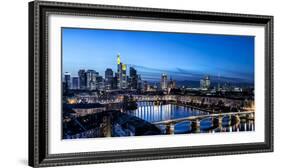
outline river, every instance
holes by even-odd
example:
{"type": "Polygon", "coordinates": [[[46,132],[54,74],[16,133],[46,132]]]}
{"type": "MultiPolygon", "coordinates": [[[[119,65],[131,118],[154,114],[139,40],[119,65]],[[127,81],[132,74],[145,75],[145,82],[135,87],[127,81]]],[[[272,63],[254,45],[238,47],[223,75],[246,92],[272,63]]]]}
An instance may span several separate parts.
{"type": "MultiPolygon", "coordinates": [[[[132,115],[147,121],[151,123],[173,119],[183,118],[185,117],[210,114],[207,112],[203,111],[185,106],[181,106],[173,104],[166,104],[156,105],[152,102],[138,102],[138,108],[135,110],[127,111],[128,114],[132,115]]],[[[191,133],[216,132],[228,132],[249,131],[254,131],[255,128],[253,120],[240,120],[239,122],[235,122],[228,117],[223,117],[222,124],[221,126],[215,126],[211,117],[200,120],[200,128],[194,129],[192,126],[192,122],[188,121],[182,122],[175,124],[174,129],[175,134],[191,133]]],[[[167,134],[166,125],[156,125],[161,130],[163,134],[167,134]]]]}

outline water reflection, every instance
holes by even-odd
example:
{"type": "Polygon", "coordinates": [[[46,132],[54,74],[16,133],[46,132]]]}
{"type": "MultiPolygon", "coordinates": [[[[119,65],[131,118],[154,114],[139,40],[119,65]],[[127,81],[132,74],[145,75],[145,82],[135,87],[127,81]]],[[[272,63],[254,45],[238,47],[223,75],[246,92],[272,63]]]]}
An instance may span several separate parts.
{"type": "Polygon", "coordinates": [[[128,111],[129,114],[133,115],[152,123],[154,122],[166,120],[170,119],[174,119],[186,117],[200,115],[207,114],[209,113],[205,112],[196,109],[192,109],[188,107],[173,105],[174,104],[158,105],[154,105],[153,102],[139,102],[138,105],[138,109],[136,110],[128,111]]]}
{"type": "MultiPolygon", "coordinates": [[[[187,121],[176,123],[174,126],[174,134],[194,133],[211,132],[231,132],[250,131],[254,131],[255,129],[254,121],[245,119],[238,119],[233,115],[231,116],[223,116],[220,122],[218,117],[210,117],[200,120],[200,127],[194,127],[195,123],[192,121],[187,121]]],[[[204,115],[208,114],[208,112],[201,111],[199,110],[184,106],[180,106],[172,104],[156,105],[152,102],[138,102],[138,109],[126,112],[129,114],[138,117],[151,123],[162,121],[187,117],[191,116],[204,115]]],[[[163,134],[168,134],[167,125],[162,124],[156,126],[161,130],[163,134]]]]}

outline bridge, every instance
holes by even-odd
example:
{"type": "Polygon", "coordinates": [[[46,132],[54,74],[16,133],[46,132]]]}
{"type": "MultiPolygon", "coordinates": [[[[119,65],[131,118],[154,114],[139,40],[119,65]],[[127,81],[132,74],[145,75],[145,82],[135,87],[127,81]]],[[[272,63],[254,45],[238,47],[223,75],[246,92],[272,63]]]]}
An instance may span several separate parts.
{"type": "Polygon", "coordinates": [[[220,128],[222,124],[222,119],[227,116],[231,118],[233,116],[235,117],[237,121],[240,121],[240,117],[244,117],[248,119],[254,119],[254,111],[243,111],[241,112],[233,112],[221,113],[211,114],[192,116],[182,118],[166,120],[152,123],[152,124],[157,125],[165,125],[166,127],[166,129],[169,134],[173,134],[174,132],[174,128],[175,124],[186,121],[188,121],[192,122],[196,129],[196,130],[200,129],[200,122],[202,119],[211,118],[213,123],[212,123],[214,126],[214,119],[217,119],[218,125],[220,128]]]}
{"type": "Polygon", "coordinates": [[[212,97],[193,96],[177,95],[143,95],[119,94],[118,96],[114,95],[110,96],[110,98],[101,98],[96,95],[86,95],[88,96],[82,95],[78,96],[74,99],[69,98],[69,101],[74,103],[83,100],[89,103],[111,104],[114,104],[123,103],[124,99],[123,101],[124,96],[128,96],[132,98],[134,101],[143,102],[153,102],[159,104],[163,102],[175,102],[183,104],[186,104],[191,103],[209,105],[218,104],[219,100],[223,102],[225,106],[232,107],[241,107],[244,109],[254,110],[254,101],[252,100],[239,100],[226,98],[212,97]]]}

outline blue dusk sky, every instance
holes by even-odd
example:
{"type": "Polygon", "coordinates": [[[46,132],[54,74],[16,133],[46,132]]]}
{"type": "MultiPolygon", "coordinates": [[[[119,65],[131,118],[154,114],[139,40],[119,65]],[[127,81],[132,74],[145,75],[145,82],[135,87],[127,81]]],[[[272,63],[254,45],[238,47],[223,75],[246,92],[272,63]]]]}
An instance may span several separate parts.
{"type": "Polygon", "coordinates": [[[120,30],[102,30],[88,29],[62,28],[62,46],[63,72],[70,72],[72,76],[78,76],[78,69],[90,69],[95,70],[103,76],[106,68],[111,68],[115,73],[117,70],[117,54],[120,53],[122,63],[127,64],[128,68],[132,65],[142,77],[142,80],[152,81],[159,81],[162,73],[168,74],[168,77],[178,81],[198,81],[206,75],[208,75],[214,80],[229,82],[254,83],[254,36],[239,36],[221,35],[199,34],[176,33],[158,32],[126,31],[120,30]]]}

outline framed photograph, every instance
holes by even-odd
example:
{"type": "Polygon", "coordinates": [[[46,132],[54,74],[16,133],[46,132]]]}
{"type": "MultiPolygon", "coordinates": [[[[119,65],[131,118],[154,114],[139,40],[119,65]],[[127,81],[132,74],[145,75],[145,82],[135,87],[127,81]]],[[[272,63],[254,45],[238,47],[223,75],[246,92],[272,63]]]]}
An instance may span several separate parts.
{"type": "Polygon", "coordinates": [[[273,16],[160,9],[56,2],[34,1],[29,3],[29,165],[34,167],[55,166],[160,159],[266,152],[273,152],[273,16]]]}

